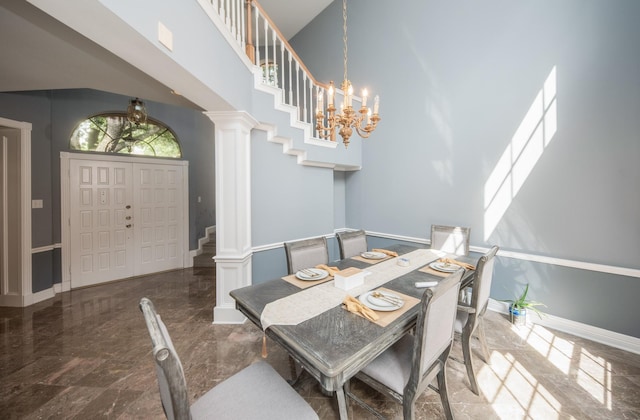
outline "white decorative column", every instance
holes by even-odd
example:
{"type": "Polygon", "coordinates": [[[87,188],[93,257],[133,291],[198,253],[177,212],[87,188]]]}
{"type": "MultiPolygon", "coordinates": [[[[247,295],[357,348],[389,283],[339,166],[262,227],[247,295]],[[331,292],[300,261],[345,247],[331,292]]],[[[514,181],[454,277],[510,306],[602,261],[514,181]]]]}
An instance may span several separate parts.
{"type": "Polygon", "coordinates": [[[245,111],[231,111],[229,112],[204,112],[215,123],[215,151],[216,227],[216,305],[213,311],[213,322],[217,324],[241,323],[246,319],[235,307],[235,301],[228,295],[231,290],[251,284],[251,173],[250,138],[251,130],[259,123],[245,111]]]}

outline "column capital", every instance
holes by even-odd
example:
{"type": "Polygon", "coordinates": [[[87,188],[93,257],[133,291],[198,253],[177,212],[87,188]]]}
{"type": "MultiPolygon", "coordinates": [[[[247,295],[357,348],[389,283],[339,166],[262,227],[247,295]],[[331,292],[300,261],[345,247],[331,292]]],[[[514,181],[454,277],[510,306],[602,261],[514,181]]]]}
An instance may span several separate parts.
{"type": "Polygon", "coordinates": [[[250,131],[250,130],[259,125],[259,123],[255,118],[245,111],[207,111],[203,113],[210,118],[218,128],[242,128],[250,131]]]}

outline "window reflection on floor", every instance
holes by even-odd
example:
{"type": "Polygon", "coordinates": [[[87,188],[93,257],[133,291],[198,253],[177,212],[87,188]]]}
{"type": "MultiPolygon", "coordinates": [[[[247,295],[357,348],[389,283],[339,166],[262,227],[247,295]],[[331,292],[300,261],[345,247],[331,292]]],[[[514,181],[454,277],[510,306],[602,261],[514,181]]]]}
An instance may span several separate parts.
{"type": "MultiPolygon", "coordinates": [[[[612,395],[612,363],[603,356],[580,345],[579,339],[566,334],[558,333],[539,325],[529,325],[522,327],[511,326],[512,336],[521,347],[517,350],[506,350],[494,349],[491,354],[491,365],[478,364],[479,372],[478,376],[482,394],[487,398],[497,416],[504,419],[523,418],[545,419],[584,418],[584,413],[591,412],[604,413],[605,418],[619,418],[626,410],[638,414],[638,404],[631,404],[627,408],[626,403],[633,401],[633,395],[618,399],[618,405],[614,407],[612,395]]],[[[592,418],[600,418],[600,413],[592,418]]],[[[633,394],[639,394],[637,389],[633,394]]]]}

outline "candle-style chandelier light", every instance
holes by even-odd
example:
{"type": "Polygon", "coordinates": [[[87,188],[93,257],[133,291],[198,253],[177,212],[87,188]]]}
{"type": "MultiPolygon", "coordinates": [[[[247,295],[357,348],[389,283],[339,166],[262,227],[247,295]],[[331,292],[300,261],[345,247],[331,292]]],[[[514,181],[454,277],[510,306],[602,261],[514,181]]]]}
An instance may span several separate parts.
{"type": "Polygon", "coordinates": [[[362,92],[362,101],[360,109],[357,111],[352,107],[353,87],[347,76],[348,49],[347,44],[347,0],[343,0],[343,7],[344,77],[341,87],[344,97],[340,113],[336,113],[336,108],[334,104],[335,87],[332,80],[327,93],[327,127],[325,124],[324,93],[319,91],[317,97],[316,128],[320,137],[335,141],[335,132],[337,128],[347,148],[354,129],[363,138],[368,138],[375,129],[381,119],[379,115],[379,95],[374,96],[373,111],[367,107],[368,93],[365,88],[362,92]]]}

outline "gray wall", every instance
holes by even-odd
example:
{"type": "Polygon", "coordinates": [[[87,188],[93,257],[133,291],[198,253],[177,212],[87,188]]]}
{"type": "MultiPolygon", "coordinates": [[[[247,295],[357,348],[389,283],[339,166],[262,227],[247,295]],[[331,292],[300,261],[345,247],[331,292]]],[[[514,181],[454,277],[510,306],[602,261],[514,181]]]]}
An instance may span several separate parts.
{"type": "MultiPolygon", "coordinates": [[[[252,134],[251,159],[251,177],[252,247],[266,246],[270,249],[254,252],[252,259],[252,280],[254,284],[282,276],[287,274],[286,258],[283,247],[279,243],[305,238],[329,235],[337,228],[344,227],[344,186],[338,181],[334,189],[334,170],[327,168],[304,166],[297,163],[297,158],[283,153],[281,144],[266,141],[266,133],[254,130],[252,134]]],[[[328,244],[330,261],[338,259],[338,250],[335,238],[328,238],[328,244]]]]}
{"type": "Polygon", "coordinates": [[[333,180],[333,171],[327,168],[309,167],[297,164],[297,158],[283,153],[281,144],[267,142],[263,132],[257,131],[253,133],[251,153],[252,211],[252,245],[256,246],[315,236],[325,235],[333,232],[334,203],[333,180]]]}
{"type": "MultiPolygon", "coordinates": [[[[32,199],[43,199],[43,208],[32,210],[32,244],[34,248],[53,245],[61,241],[60,215],[60,151],[69,151],[69,139],[77,124],[89,116],[106,111],[124,111],[131,98],[93,90],[69,90],[38,92],[0,93],[0,116],[10,119],[32,123],[32,199]]],[[[180,140],[184,159],[189,161],[189,245],[191,249],[197,248],[197,239],[204,236],[206,227],[215,225],[215,206],[214,133],[213,123],[199,111],[146,101],[148,114],[171,127],[180,140]],[[196,202],[199,195],[202,202],[196,202]]],[[[54,251],[34,255],[33,292],[47,289],[54,283],[60,282],[60,253],[54,251]]]]}
{"type": "MultiPolygon", "coordinates": [[[[487,247],[498,243],[504,250],[638,269],[640,249],[640,166],[636,163],[640,157],[640,55],[638,51],[640,2],[593,0],[508,2],[493,0],[481,2],[407,1],[399,3],[361,0],[349,2],[349,76],[357,91],[364,87],[381,96],[381,124],[363,147],[362,170],[346,177],[346,226],[415,237],[427,238],[430,223],[471,226],[471,245],[487,247]],[[511,159],[504,167],[516,186],[502,195],[505,212],[495,212],[498,222],[494,230],[485,219],[488,199],[496,189],[487,183],[506,150],[533,136],[522,160],[511,159]],[[548,104],[543,131],[532,129],[540,120],[531,116],[542,91],[548,104]]],[[[633,307],[640,290],[640,279],[500,257],[491,296],[508,299],[526,283],[531,283],[531,297],[546,303],[551,314],[640,338],[640,329],[630,311],[618,311],[622,307],[633,307]]],[[[291,41],[295,49],[319,81],[342,79],[341,2],[335,2],[291,41]]]]}

